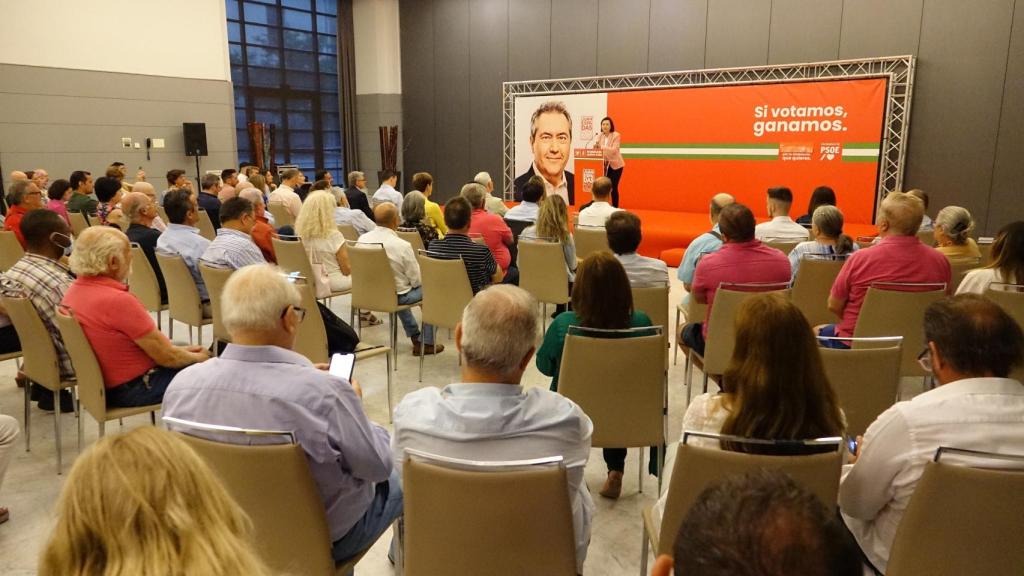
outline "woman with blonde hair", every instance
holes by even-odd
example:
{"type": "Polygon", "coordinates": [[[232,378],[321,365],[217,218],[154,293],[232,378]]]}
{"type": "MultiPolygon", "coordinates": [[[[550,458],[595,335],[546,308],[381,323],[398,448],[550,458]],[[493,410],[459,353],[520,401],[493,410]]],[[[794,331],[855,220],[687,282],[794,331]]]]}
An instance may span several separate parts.
{"type": "MultiPolygon", "coordinates": [[[[540,206],[535,224],[524,229],[519,237],[556,240],[561,243],[570,283],[570,292],[576,275],[577,261],[574,240],[570,230],[567,205],[562,197],[553,195],[545,198],[540,202],[540,206]]],[[[564,306],[559,305],[556,314],[564,310],[564,306]]]]}
{"type": "Polygon", "coordinates": [[[1004,226],[997,234],[991,248],[992,262],[984,267],[968,272],[957,290],[957,294],[967,293],[984,294],[991,283],[1019,284],[1024,283],[1024,221],[1017,221],[1004,226]]]}
{"type": "Polygon", "coordinates": [[[345,246],[345,239],[338,229],[334,219],[335,198],[331,193],[324,190],[318,190],[310,193],[304,202],[295,223],[295,232],[302,240],[308,255],[312,263],[322,265],[329,279],[331,292],[350,290],[352,284],[350,264],[345,246]]]}
{"type": "Polygon", "coordinates": [[[981,258],[981,253],[974,239],[969,237],[974,228],[974,222],[971,215],[967,209],[957,206],[947,206],[938,213],[934,221],[934,236],[937,245],[936,249],[952,260],[968,260],[981,258]]]}
{"type": "Polygon", "coordinates": [[[64,486],[57,509],[57,523],[41,556],[39,573],[44,576],[186,575],[199,574],[220,576],[267,575],[269,571],[252,547],[250,521],[202,459],[180,439],[168,431],[146,426],[127,433],[104,437],[78,458],[64,486]]]}

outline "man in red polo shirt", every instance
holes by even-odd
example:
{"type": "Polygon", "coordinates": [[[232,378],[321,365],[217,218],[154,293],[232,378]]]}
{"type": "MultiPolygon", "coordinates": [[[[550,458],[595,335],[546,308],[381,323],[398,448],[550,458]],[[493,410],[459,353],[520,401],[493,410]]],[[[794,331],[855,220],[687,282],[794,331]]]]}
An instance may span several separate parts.
{"type": "Polygon", "coordinates": [[[755,239],[755,219],[751,209],[741,204],[735,203],[723,207],[719,217],[719,227],[724,243],[720,250],[704,255],[697,264],[692,285],[691,296],[697,303],[707,303],[707,315],[704,322],[687,324],[682,328],[681,341],[688,347],[700,354],[704,354],[707,329],[716,292],[722,283],[768,284],[788,284],[791,278],[791,267],[787,256],[779,250],[767,246],[755,239]]]}
{"type": "Polygon", "coordinates": [[[473,209],[469,231],[470,235],[480,234],[491,251],[495,260],[504,273],[503,283],[512,284],[518,284],[518,269],[512,265],[509,247],[514,244],[513,233],[502,217],[486,211],[486,201],[487,193],[484,187],[476,183],[470,183],[462,187],[461,195],[469,201],[473,209]]]}
{"type": "Polygon", "coordinates": [[[42,193],[32,180],[17,180],[9,187],[8,200],[10,208],[4,222],[4,230],[13,231],[22,247],[26,249],[26,242],[21,230],[20,225],[23,216],[29,211],[43,208],[42,193]]]}
{"type": "Polygon", "coordinates": [[[102,372],[107,393],[107,406],[112,407],[140,406],[160,403],[167,385],[181,368],[210,358],[208,352],[200,346],[179,347],[174,345],[159,331],[152,318],[138,299],[130,293],[124,282],[129,273],[132,258],[128,239],[120,230],[110,227],[89,227],[76,239],[70,259],[71,270],[79,276],[68,289],[61,303],[74,314],[93,349],[102,372]]]}

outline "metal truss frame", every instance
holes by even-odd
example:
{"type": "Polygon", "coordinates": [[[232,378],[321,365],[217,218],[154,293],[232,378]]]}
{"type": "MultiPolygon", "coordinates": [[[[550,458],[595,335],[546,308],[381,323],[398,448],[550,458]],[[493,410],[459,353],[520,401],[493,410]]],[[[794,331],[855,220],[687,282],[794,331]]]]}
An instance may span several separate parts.
{"type": "Polygon", "coordinates": [[[885,194],[902,189],[916,58],[908,55],[879,58],[749,67],[713,69],[612,76],[602,76],[503,83],[503,146],[504,198],[511,201],[514,172],[515,97],[526,96],[660,89],[689,87],[782,83],[836,79],[887,78],[887,99],[881,146],[876,208],[885,194]]]}

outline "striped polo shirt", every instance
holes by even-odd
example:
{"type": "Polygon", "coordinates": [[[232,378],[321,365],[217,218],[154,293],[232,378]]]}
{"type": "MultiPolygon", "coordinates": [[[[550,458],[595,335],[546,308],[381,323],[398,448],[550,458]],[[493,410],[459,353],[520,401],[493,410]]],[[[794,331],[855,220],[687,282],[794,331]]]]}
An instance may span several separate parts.
{"type": "Polygon", "coordinates": [[[452,258],[461,257],[465,264],[472,289],[475,294],[490,284],[493,276],[497,269],[497,264],[490,250],[487,246],[473,242],[467,235],[451,232],[442,239],[430,241],[429,249],[430,253],[452,258]]]}

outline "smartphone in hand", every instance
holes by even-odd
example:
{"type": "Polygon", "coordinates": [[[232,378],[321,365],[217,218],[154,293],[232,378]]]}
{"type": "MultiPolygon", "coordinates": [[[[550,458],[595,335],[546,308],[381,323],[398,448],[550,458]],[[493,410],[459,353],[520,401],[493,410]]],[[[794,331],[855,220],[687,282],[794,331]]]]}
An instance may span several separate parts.
{"type": "Polygon", "coordinates": [[[341,354],[335,353],[332,357],[329,368],[329,374],[351,381],[354,368],[355,358],[355,354],[341,354]]]}

